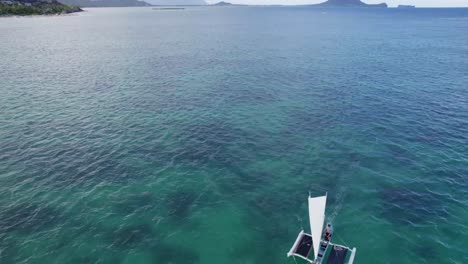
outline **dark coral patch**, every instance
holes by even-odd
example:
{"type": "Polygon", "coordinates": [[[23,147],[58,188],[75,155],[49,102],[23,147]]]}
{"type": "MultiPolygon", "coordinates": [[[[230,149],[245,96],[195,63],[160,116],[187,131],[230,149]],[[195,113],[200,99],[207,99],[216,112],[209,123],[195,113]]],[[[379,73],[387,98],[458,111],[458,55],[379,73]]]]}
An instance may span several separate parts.
{"type": "Polygon", "coordinates": [[[190,249],[186,247],[166,244],[160,244],[152,249],[152,252],[154,263],[160,263],[183,264],[192,264],[199,263],[199,256],[196,251],[190,249]]]}
{"type": "Polygon", "coordinates": [[[414,167],[415,163],[418,159],[418,157],[409,149],[397,144],[385,144],[385,146],[387,150],[386,152],[389,158],[385,161],[387,162],[391,162],[391,163],[395,162],[395,165],[409,167],[414,167]]]}
{"type": "Polygon", "coordinates": [[[241,169],[241,165],[232,164],[225,168],[228,174],[234,176],[232,177],[226,178],[226,181],[220,182],[218,183],[222,188],[231,193],[237,192],[241,192],[258,190],[260,186],[264,186],[269,184],[277,176],[267,171],[249,171],[242,168],[241,169]],[[236,185],[235,189],[231,188],[236,185]]]}
{"type": "Polygon", "coordinates": [[[275,243],[271,243],[267,238],[262,238],[265,243],[262,243],[262,246],[259,246],[258,241],[256,242],[248,243],[251,241],[246,241],[246,243],[237,247],[233,248],[231,252],[229,253],[232,259],[237,259],[241,263],[266,263],[271,264],[280,263],[284,263],[282,258],[277,258],[277,250],[279,245],[275,243]]]}
{"type": "Polygon", "coordinates": [[[199,124],[189,125],[184,125],[179,128],[182,133],[178,137],[182,150],[180,155],[178,155],[176,159],[182,161],[199,164],[207,164],[214,163],[223,165],[233,160],[237,155],[228,149],[231,146],[241,144],[248,137],[247,133],[224,122],[220,122],[218,123],[199,124]]]}
{"type": "Polygon", "coordinates": [[[383,216],[393,222],[411,224],[422,224],[427,223],[439,217],[446,217],[447,213],[444,208],[441,197],[437,197],[433,194],[428,192],[423,192],[400,188],[390,188],[380,191],[380,197],[382,200],[382,204],[381,208],[383,216]]]}
{"type": "Polygon", "coordinates": [[[191,209],[197,197],[196,193],[192,191],[188,190],[184,190],[180,191],[177,191],[170,194],[166,197],[166,205],[169,211],[170,216],[177,220],[181,220],[187,218],[190,214],[191,209]]]}
{"type": "Polygon", "coordinates": [[[283,132],[288,138],[292,137],[296,137],[299,135],[304,136],[308,136],[317,135],[330,128],[333,124],[333,120],[314,111],[302,108],[293,110],[288,113],[289,121],[289,125],[283,132]]]}
{"type": "Polygon", "coordinates": [[[63,222],[63,217],[54,209],[48,206],[27,203],[4,209],[0,209],[0,233],[7,232],[13,232],[13,231],[29,233],[38,231],[49,228],[60,222],[63,222]]]}
{"type": "Polygon", "coordinates": [[[88,256],[83,256],[75,257],[70,260],[70,263],[98,263],[102,260],[99,257],[90,255],[88,256]]]}
{"type": "Polygon", "coordinates": [[[140,224],[142,225],[127,226],[119,229],[113,232],[108,236],[111,240],[112,246],[121,249],[129,249],[137,247],[144,246],[145,244],[149,244],[157,238],[154,233],[150,225],[144,224],[140,224]]]}
{"type": "Polygon", "coordinates": [[[10,264],[16,263],[15,259],[18,253],[18,248],[16,244],[11,238],[12,237],[6,237],[4,234],[3,236],[0,232],[0,263],[5,264],[10,264]]]}
{"type": "Polygon", "coordinates": [[[153,208],[158,204],[155,198],[151,193],[147,192],[141,192],[143,193],[128,195],[130,196],[119,197],[115,204],[117,210],[123,214],[127,215],[139,211],[144,211],[149,210],[153,208]]]}
{"type": "Polygon", "coordinates": [[[143,160],[157,164],[163,164],[172,163],[183,164],[187,166],[194,166],[207,165],[215,167],[223,167],[238,158],[240,154],[230,149],[231,146],[238,146],[245,145],[245,141],[250,135],[242,130],[236,128],[225,122],[213,122],[208,124],[200,123],[192,123],[173,125],[177,132],[166,142],[173,142],[173,145],[166,145],[157,140],[153,141],[147,141],[137,148],[128,152],[132,155],[136,155],[143,160]]]}
{"type": "Polygon", "coordinates": [[[414,252],[418,254],[421,258],[426,260],[429,263],[436,263],[440,261],[436,261],[440,256],[437,251],[435,246],[431,245],[428,245],[425,243],[415,245],[414,250],[414,252]]]}
{"type": "MultiPolygon", "coordinates": [[[[292,190],[288,192],[290,194],[289,199],[285,199],[279,198],[285,196],[264,193],[262,194],[253,196],[248,203],[248,211],[247,225],[251,227],[254,230],[259,231],[259,234],[267,241],[280,243],[280,242],[288,239],[288,232],[289,226],[284,225],[284,216],[293,216],[302,212],[299,207],[303,203],[305,196],[300,193],[295,193],[292,190]],[[267,225],[264,223],[270,223],[267,225]]],[[[305,219],[303,225],[307,225],[305,219]]]]}

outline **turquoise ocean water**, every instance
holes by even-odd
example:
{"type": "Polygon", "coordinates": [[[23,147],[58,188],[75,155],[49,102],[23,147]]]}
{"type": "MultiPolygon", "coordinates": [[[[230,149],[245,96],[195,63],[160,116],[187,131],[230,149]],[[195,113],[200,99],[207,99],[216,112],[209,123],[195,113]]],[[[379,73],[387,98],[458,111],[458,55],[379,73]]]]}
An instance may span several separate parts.
{"type": "Polygon", "coordinates": [[[314,196],[328,193],[327,219],[335,225],[335,242],[357,247],[356,263],[468,263],[468,9],[364,10],[317,9],[292,7],[251,7],[213,8],[193,7],[182,10],[154,10],[150,8],[90,9],[79,15],[0,19],[0,263],[287,263],[286,254],[302,227],[308,230],[306,198],[310,190],[314,196]]]}

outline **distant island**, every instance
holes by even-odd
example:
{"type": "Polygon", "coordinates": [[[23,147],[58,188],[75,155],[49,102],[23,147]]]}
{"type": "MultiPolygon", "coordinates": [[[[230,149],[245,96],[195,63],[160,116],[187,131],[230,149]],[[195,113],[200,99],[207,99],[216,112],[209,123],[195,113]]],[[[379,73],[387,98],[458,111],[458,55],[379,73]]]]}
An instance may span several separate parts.
{"type": "Polygon", "coordinates": [[[60,3],[55,0],[0,0],[0,16],[10,16],[15,15],[19,16],[34,15],[44,15],[65,14],[83,11],[79,7],[67,5],[60,3]]]}
{"type": "Polygon", "coordinates": [[[329,0],[320,4],[312,5],[313,6],[335,7],[379,7],[386,8],[389,6],[385,3],[375,4],[367,4],[359,0],[329,0]]]}
{"type": "Polygon", "coordinates": [[[415,6],[413,5],[398,5],[397,8],[415,8],[415,6]]]}
{"type": "MultiPolygon", "coordinates": [[[[385,3],[377,4],[367,4],[359,0],[329,0],[327,1],[322,3],[316,4],[311,4],[303,5],[301,6],[318,7],[379,7],[386,8],[389,6],[385,3]]],[[[229,2],[221,1],[220,2],[213,4],[210,5],[213,6],[245,6],[247,5],[241,4],[233,4],[229,2]]],[[[282,5],[265,5],[267,6],[280,6],[282,5]]]]}
{"type": "Polygon", "coordinates": [[[211,6],[248,6],[244,4],[233,4],[229,2],[222,1],[214,4],[211,4],[211,6]]]}
{"type": "Polygon", "coordinates": [[[211,5],[216,6],[231,6],[234,4],[227,2],[222,1],[214,4],[211,5]]]}
{"type": "Polygon", "coordinates": [[[82,7],[129,7],[148,6],[152,6],[148,3],[143,1],[135,0],[58,0],[66,5],[70,5],[82,7]]]}
{"type": "MultiPolygon", "coordinates": [[[[316,4],[298,5],[300,6],[319,7],[379,7],[386,8],[389,6],[385,3],[375,4],[367,4],[359,0],[329,0],[327,1],[322,3],[316,4]]],[[[221,1],[214,4],[209,5],[212,6],[246,6],[248,5],[240,4],[233,4],[229,2],[221,1]]],[[[283,6],[281,5],[261,5],[264,6],[283,6]]]]}

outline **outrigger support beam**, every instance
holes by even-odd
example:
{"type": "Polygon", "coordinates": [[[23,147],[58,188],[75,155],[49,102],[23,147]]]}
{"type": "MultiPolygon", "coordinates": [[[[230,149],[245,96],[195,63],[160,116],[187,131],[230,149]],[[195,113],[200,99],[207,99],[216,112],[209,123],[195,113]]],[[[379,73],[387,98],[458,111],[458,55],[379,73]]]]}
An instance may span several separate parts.
{"type": "Polygon", "coordinates": [[[355,247],[352,249],[352,253],[349,260],[349,264],[353,264],[356,252],[356,248],[355,247]]]}

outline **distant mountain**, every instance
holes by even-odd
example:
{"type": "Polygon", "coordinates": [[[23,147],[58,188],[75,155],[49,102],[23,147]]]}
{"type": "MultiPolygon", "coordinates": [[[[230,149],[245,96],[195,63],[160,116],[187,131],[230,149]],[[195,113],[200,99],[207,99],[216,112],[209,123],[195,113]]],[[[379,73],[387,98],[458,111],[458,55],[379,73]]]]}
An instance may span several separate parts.
{"type": "Polygon", "coordinates": [[[207,5],[207,3],[203,0],[147,0],[147,2],[153,5],[167,5],[171,6],[178,5],[207,5]]]}
{"type": "Polygon", "coordinates": [[[67,5],[72,5],[82,7],[126,7],[145,6],[149,6],[151,5],[143,1],[135,0],[58,0],[61,2],[67,5]]]}
{"type": "Polygon", "coordinates": [[[386,3],[376,4],[367,4],[359,0],[328,0],[328,1],[315,5],[316,6],[321,6],[340,7],[384,7],[384,8],[388,7],[386,3]]]}

